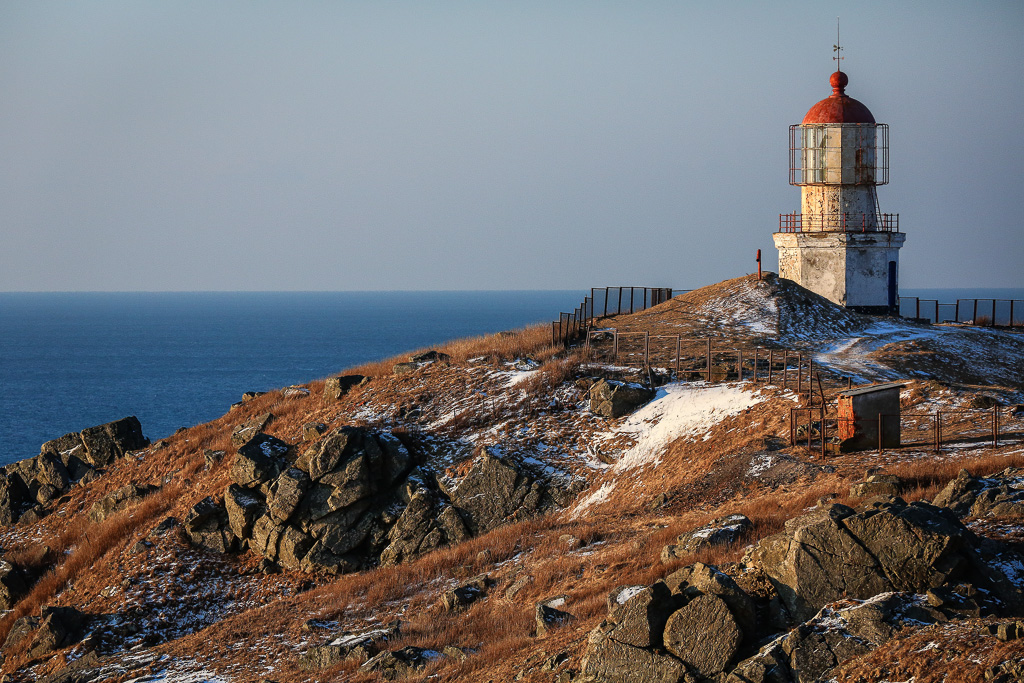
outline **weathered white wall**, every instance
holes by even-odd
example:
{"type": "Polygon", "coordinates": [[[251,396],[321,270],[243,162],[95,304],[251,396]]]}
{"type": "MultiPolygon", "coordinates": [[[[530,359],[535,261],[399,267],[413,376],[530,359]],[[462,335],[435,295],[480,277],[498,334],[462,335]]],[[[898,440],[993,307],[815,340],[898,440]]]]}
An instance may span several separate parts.
{"type": "Polygon", "coordinates": [[[883,307],[888,305],[888,262],[893,261],[898,262],[898,251],[905,240],[905,234],[888,232],[852,233],[805,232],[801,233],[775,233],[774,239],[779,255],[779,274],[840,305],[883,307]]]}

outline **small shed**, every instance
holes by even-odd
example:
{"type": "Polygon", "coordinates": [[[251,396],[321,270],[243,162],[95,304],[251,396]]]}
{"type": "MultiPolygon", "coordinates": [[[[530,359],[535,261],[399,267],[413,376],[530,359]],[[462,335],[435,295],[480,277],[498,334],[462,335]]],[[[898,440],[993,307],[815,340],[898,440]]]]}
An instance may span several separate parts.
{"type": "Polygon", "coordinates": [[[877,448],[891,448],[900,446],[900,389],[906,385],[898,383],[884,383],[852,389],[841,392],[838,397],[838,429],[840,440],[840,452],[847,452],[877,448]]]}

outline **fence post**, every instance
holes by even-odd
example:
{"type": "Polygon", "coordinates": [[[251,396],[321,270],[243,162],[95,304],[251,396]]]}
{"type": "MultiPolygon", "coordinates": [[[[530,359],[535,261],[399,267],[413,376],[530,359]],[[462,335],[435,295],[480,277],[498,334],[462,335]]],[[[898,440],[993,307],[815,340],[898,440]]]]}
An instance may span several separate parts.
{"type": "Polygon", "coordinates": [[[933,417],[933,426],[934,448],[934,452],[939,453],[939,437],[938,416],[937,412],[933,417]]]}
{"type": "Polygon", "coordinates": [[[955,305],[955,309],[954,322],[959,323],[959,309],[960,299],[956,299],[955,305]]]}
{"type": "Polygon", "coordinates": [[[916,313],[915,317],[919,319],[920,317],[920,299],[919,297],[915,297],[916,301],[916,313]]]}
{"type": "Polygon", "coordinates": [[[878,413],[878,452],[880,456],[883,452],[883,415],[878,413]]]}
{"type": "Polygon", "coordinates": [[[772,378],[774,358],[774,348],[770,348],[769,351],[768,372],[768,376],[767,380],[768,384],[772,384],[772,378]]]}
{"type": "Polygon", "coordinates": [[[710,384],[712,383],[712,341],[709,336],[707,339],[707,383],[710,384]]]}
{"type": "Polygon", "coordinates": [[[991,327],[996,327],[996,301],[994,298],[992,301],[992,310],[991,323],[991,327]]]}
{"type": "Polygon", "coordinates": [[[648,292],[648,288],[644,286],[643,291],[643,306],[642,310],[645,310],[647,307],[648,292]]]}
{"type": "MultiPolygon", "coordinates": [[[[825,424],[826,426],[825,417],[825,406],[823,402],[821,409],[819,427],[819,434],[821,445],[821,459],[824,460],[826,456],[826,437],[825,424]]],[[[819,377],[819,383],[820,381],[820,375],[819,377]]]]}
{"type": "Polygon", "coordinates": [[[939,324],[939,303],[937,299],[935,302],[935,324],[939,324]]]}
{"type": "Polygon", "coordinates": [[[797,365],[796,369],[797,375],[797,393],[802,395],[802,365],[803,361],[802,356],[802,352],[798,352],[797,357],[797,365]]]}
{"type": "Polygon", "coordinates": [[[1010,319],[1009,326],[1012,328],[1014,324],[1014,304],[1015,300],[1011,299],[1010,302],[1010,319]]]}
{"type": "Polygon", "coordinates": [[[788,363],[789,353],[788,349],[784,349],[783,370],[783,387],[788,389],[789,376],[789,372],[788,363]]]}
{"type": "Polygon", "coordinates": [[[649,331],[645,331],[644,348],[644,352],[645,366],[649,368],[650,366],[650,335],[649,331]]]}
{"type": "Polygon", "coordinates": [[[615,330],[613,338],[613,362],[617,362],[618,350],[618,345],[619,334],[617,330],[615,330]]]}
{"type": "Polygon", "coordinates": [[[973,304],[972,324],[977,326],[977,317],[978,303],[978,299],[974,299],[973,304]]]}
{"type": "Polygon", "coordinates": [[[609,292],[610,288],[606,287],[604,290],[605,297],[604,295],[603,317],[607,317],[608,313],[608,304],[609,292]]]}
{"type": "Polygon", "coordinates": [[[635,287],[630,287],[630,307],[629,312],[630,314],[634,313],[634,299],[635,287]]]}

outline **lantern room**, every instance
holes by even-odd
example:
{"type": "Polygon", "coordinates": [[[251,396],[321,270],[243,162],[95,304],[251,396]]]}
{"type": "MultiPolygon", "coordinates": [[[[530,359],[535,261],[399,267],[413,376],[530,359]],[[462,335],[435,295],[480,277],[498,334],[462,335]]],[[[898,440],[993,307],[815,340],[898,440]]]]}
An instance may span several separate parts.
{"type": "Polygon", "coordinates": [[[789,184],[801,187],[801,212],[780,215],[779,229],[773,238],[779,251],[779,273],[841,305],[868,313],[894,313],[898,306],[898,251],[906,237],[899,230],[898,214],[881,213],[876,188],[889,182],[889,126],[876,122],[868,107],[845,93],[849,80],[846,74],[838,70],[829,77],[833,93],[810,108],[800,123],[790,126],[789,155],[789,184]]]}

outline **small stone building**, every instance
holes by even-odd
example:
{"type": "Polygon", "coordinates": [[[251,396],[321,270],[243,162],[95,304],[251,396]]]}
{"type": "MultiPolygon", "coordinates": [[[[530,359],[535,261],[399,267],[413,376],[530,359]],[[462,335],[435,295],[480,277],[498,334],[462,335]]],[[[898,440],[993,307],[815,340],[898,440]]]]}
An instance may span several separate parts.
{"type": "Polygon", "coordinates": [[[840,452],[847,452],[877,448],[881,445],[885,448],[899,447],[901,438],[900,429],[900,389],[906,385],[896,383],[888,383],[862,387],[841,392],[838,398],[838,429],[840,440],[840,452]],[[881,442],[878,434],[881,422],[881,442]]]}

